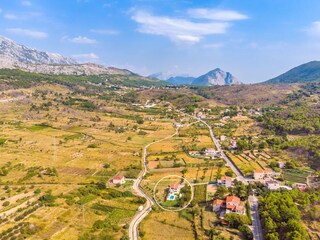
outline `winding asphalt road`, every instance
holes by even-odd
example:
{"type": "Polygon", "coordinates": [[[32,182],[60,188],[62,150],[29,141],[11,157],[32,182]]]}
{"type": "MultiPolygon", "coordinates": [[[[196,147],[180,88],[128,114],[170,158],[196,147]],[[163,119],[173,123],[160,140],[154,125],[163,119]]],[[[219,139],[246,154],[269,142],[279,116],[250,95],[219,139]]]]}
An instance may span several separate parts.
{"type": "Polygon", "coordinates": [[[146,199],[146,203],[142,211],[138,212],[137,213],[134,217],[129,226],[129,234],[130,240],[138,240],[139,238],[139,233],[138,229],[139,225],[146,216],[152,211],[152,207],[155,203],[153,199],[148,196],[143,190],[140,185],[141,182],[148,171],[147,160],[147,150],[151,145],[165,140],[173,137],[178,134],[179,128],[181,127],[177,126],[176,128],[176,132],[173,134],[162,139],[153,142],[146,145],[143,149],[142,161],[143,165],[143,170],[141,171],[133,185],[133,191],[134,191],[136,195],[143,197],[146,199]]]}
{"type": "MultiPolygon", "coordinates": [[[[220,143],[219,142],[215,136],[212,128],[209,124],[202,119],[188,114],[186,114],[186,115],[195,119],[204,124],[208,127],[212,140],[214,143],[218,151],[220,152],[221,156],[225,161],[227,166],[229,166],[236,175],[238,180],[244,183],[244,184],[248,184],[247,180],[234,164],[226,155],[221,147],[220,143]]],[[[180,112],[179,110],[178,112],[180,112]]]]}
{"type": "Polygon", "coordinates": [[[222,149],[220,144],[216,137],[214,135],[212,127],[206,122],[201,119],[197,118],[195,119],[197,119],[208,127],[210,134],[211,137],[218,151],[220,152],[221,156],[225,161],[227,166],[229,166],[236,175],[238,180],[244,183],[244,184],[248,184],[246,179],[243,175],[234,164],[226,155],[222,149]]]}
{"type": "MultiPolygon", "coordinates": [[[[262,231],[259,214],[258,209],[258,199],[254,196],[249,196],[250,210],[251,210],[252,224],[253,230],[254,240],[263,240],[263,236],[262,231]]],[[[197,119],[208,127],[210,132],[211,137],[218,151],[220,151],[222,158],[226,161],[227,165],[228,166],[229,166],[236,175],[238,180],[247,185],[248,181],[229,158],[226,155],[222,149],[221,146],[218,141],[214,136],[212,127],[207,123],[201,119],[201,120],[197,118],[197,119]]]]}
{"type": "MultiPolygon", "coordinates": [[[[247,185],[248,181],[229,158],[226,155],[222,149],[220,144],[219,142],[214,135],[212,127],[206,122],[203,120],[194,116],[190,115],[188,115],[198,120],[207,126],[209,130],[211,138],[216,146],[217,150],[220,151],[222,157],[225,161],[227,166],[229,166],[236,175],[238,180],[242,182],[247,185]]],[[[249,200],[252,219],[252,223],[254,239],[257,240],[263,240],[263,236],[262,231],[259,214],[258,209],[258,199],[254,196],[249,196],[249,200]]]]}

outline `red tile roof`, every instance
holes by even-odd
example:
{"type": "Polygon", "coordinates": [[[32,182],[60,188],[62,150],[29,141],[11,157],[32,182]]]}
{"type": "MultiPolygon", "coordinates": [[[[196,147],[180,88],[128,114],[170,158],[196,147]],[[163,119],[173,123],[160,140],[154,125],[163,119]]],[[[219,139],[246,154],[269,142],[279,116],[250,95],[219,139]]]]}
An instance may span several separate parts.
{"type": "Polygon", "coordinates": [[[175,183],[171,183],[170,186],[171,189],[178,189],[179,188],[179,184],[175,183]]]}
{"type": "Polygon", "coordinates": [[[118,176],[114,176],[113,179],[114,180],[121,180],[125,177],[121,175],[116,175],[118,176]]]}
{"type": "Polygon", "coordinates": [[[235,210],[242,211],[243,211],[243,206],[237,206],[236,205],[235,210]]]}
{"type": "Polygon", "coordinates": [[[214,205],[218,205],[222,206],[226,203],[225,202],[224,200],[217,199],[213,201],[213,202],[214,205]]]}
{"type": "Polygon", "coordinates": [[[239,198],[235,196],[228,196],[226,199],[226,203],[231,203],[231,202],[235,204],[241,203],[240,202],[240,198],[239,198]]]}
{"type": "Polygon", "coordinates": [[[227,205],[227,209],[231,209],[229,210],[234,211],[236,207],[237,206],[231,205],[227,205]]]}

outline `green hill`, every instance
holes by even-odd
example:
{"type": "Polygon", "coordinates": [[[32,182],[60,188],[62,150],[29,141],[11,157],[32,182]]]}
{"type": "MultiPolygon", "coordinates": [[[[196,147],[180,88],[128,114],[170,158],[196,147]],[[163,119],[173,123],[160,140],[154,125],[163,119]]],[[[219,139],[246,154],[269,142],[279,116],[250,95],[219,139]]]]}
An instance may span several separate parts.
{"type": "Polygon", "coordinates": [[[306,63],[296,67],[281,75],[265,82],[266,83],[292,83],[305,82],[320,81],[320,61],[311,61],[313,62],[306,63]]]}
{"type": "Polygon", "coordinates": [[[125,75],[117,74],[91,75],[54,75],[28,72],[20,70],[14,69],[0,69],[0,90],[10,88],[17,88],[30,87],[35,86],[42,83],[52,83],[66,85],[70,87],[77,87],[82,86],[87,88],[90,87],[116,86],[133,87],[158,87],[172,85],[164,81],[147,78],[136,74],[125,75]]]}

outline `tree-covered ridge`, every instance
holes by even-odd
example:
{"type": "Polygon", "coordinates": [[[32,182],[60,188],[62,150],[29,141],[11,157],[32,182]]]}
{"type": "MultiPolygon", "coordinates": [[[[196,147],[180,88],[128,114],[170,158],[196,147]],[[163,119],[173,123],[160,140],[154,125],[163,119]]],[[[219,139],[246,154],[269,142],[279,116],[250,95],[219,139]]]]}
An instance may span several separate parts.
{"type": "Polygon", "coordinates": [[[320,156],[320,136],[312,136],[308,137],[303,137],[297,138],[293,140],[284,142],[281,144],[281,148],[284,149],[288,150],[291,154],[292,155],[300,156],[300,158],[303,158],[307,160],[312,168],[315,169],[320,169],[320,160],[319,162],[320,156]]]}
{"type": "Polygon", "coordinates": [[[320,201],[320,193],[316,191],[308,192],[302,192],[298,190],[291,190],[293,191],[275,192],[270,192],[268,193],[260,199],[259,210],[264,233],[265,239],[270,240],[282,239],[285,240],[305,240],[309,239],[308,233],[305,227],[301,222],[301,220],[319,220],[319,206],[315,205],[316,203],[320,201]],[[313,213],[317,211],[318,215],[313,213]]]}
{"type": "Polygon", "coordinates": [[[281,75],[272,79],[269,80],[265,82],[267,83],[293,83],[302,82],[319,81],[320,79],[320,62],[318,61],[311,61],[313,62],[306,63],[296,67],[281,75]]]}
{"type": "Polygon", "coordinates": [[[278,135],[297,134],[309,134],[320,133],[320,104],[315,104],[310,106],[306,105],[298,106],[297,105],[286,108],[281,109],[276,111],[267,113],[259,119],[264,127],[269,130],[273,133],[278,135]]]}
{"type": "Polygon", "coordinates": [[[27,72],[20,70],[0,69],[0,91],[2,87],[4,89],[9,88],[29,88],[37,85],[43,83],[61,84],[66,86],[71,87],[82,85],[86,87],[98,87],[110,85],[119,85],[129,87],[139,87],[144,86],[148,87],[155,86],[164,86],[171,85],[163,81],[158,81],[145,78],[138,75],[121,75],[115,74],[94,76],[94,75],[89,76],[85,75],[54,75],[35,73],[27,72]]]}

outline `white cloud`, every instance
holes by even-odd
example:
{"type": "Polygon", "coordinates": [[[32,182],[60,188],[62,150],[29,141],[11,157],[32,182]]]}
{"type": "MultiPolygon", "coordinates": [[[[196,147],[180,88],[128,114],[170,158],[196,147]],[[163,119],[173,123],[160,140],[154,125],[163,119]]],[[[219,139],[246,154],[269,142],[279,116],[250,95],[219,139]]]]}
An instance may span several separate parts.
{"type": "Polygon", "coordinates": [[[22,3],[21,4],[24,6],[30,6],[33,4],[29,1],[25,0],[20,2],[22,3]]]}
{"type": "Polygon", "coordinates": [[[28,37],[38,39],[42,39],[47,38],[48,34],[45,32],[33,30],[20,28],[7,28],[6,31],[13,34],[28,37]]]}
{"type": "Polygon", "coordinates": [[[16,20],[18,17],[14,14],[8,13],[4,15],[4,19],[5,18],[9,20],[16,20]]]}
{"type": "Polygon", "coordinates": [[[203,45],[204,48],[213,49],[219,49],[223,47],[224,47],[225,44],[223,43],[209,43],[211,44],[207,44],[203,45]]]}
{"type": "Polygon", "coordinates": [[[311,35],[316,36],[320,36],[320,21],[316,21],[312,23],[311,26],[312,27],[307,28],[306,31],[311,35]]]}
{"type": "Polygon", "coordinates": [[[109,29],[91,29],[90,31],[97,34],[106,35],[115,35],[119,34],[119,32],[115,30],[109,29]]]}
{"type": "Polygon", "coordinates": [[[0,7],[0,15],[3,11],[0,7]]]}
{"type": "Polygon", "coordinates": [[[194,9],[190,9],[186,12],[193,18],[202,19],[207,19],[221,21],[228,21],[243,20],[248,19],[248,16],[247,16],[236,11],[230,10],[209,9],[204,8],[198,8],[194,9]]]}
{"type": "Polygon", "coordinates": [[[72,55],[72,57],[81,62],[94,62],[98,60],[99,59],[99,55],[98,57],[95,53],[88,53],[86,54],[78,54],[72,55]]]}
{"type": "Polygon", "coordinates": [[[78,37],[71,38],[65,37],[62,39],[66,39],[70,42],[80,44],[94,44],[98,42],[94,39],[93,39],[86,37],[82,36],[78,36],[78,37]]]}
{"type": "Polygon", "coordinates": [[[225,22],[194,22],[186,19],[166,17],[167,16],[154,16],[147,12],[143,11],[136,11],[132,17],[133,20],[139,23],[138,31],[143,33],[166,36],[167,37],[174,41],[180,41],[190,43],[195,43],[200,41],[203,37],[207,35],[220,34],[224,34],[227,30],[230,24],[225,22]]]}

